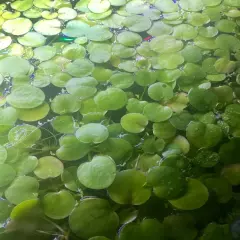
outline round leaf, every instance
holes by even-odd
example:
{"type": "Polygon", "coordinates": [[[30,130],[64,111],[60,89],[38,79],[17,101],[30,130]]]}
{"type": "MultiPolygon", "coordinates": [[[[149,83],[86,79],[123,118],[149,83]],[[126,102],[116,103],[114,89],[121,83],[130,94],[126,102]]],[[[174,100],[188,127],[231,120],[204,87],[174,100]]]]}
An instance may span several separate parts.
{"type": "Polygon", "coordinates": [[[113,183],[108,189],[108,193],[111,199],[117,203],[120,204],[125,204],[140,205],[146,202],[150,197],[151,193],[150,189],[144,187],[145,181],[146,183],[146,178],[145,174],[139,171],[132,169],[128,169],[130,170],[125,170],[117,173],[116,177],[113,183]]]}
{"type": "Polygon", "coordinates": [[[88,239],[95,236],[101,236],[112,237],[117,229],[119,223],[119,219],[117,214],[112,210],[107,200],[96,198],[89,198],[81,201],[77,207],[73,211],[70,216],[69,220],[69,224],[71,229],[76,235],[85,239],[88,239]],[[90,229],[89,226],[93,226],[90,229]]]}
{"type": "Polygon", "coordinates": [[[173,206],[179,209],[184,210],[192,210],[197,209],[203,206],[207,201],[209,196],[208,189],[199,181],[195,179],[190,179],[192,178],[188,179],[188,183],[187,192],[182,197],[172,200],[169,201],[173,206]]]}
{"type": "Polygon", "coordinates": [[[147,117],[139,113],[131,113],[124,115],[121,119],[121,124],[124,129],[129,132],[134,133],[139,133],[143,131],[144,131],[145,127],[148,125],[148,121],[147,117]]]}
{"type": "Polygon", "coordinates": [[[7,200],[11,203],[16,205],[26,200],[35,199],[37,198],[38,194],[39,183],[38,182],[35,178],[27,176],[19,176],[21,177],[17,177],[7,190],[5,192],[5,196],[7,200]]]}
{"type": "Polygon", "coordinates": [[[55,178],[62,174],[64,168],[62,162],[57,159],[57,158],[50,156],[46,156],[39,159],[37,168],[34,170],[34,174],[38,177],[42,179],[53,178],[55,178]]]}
{"type": "Polygon", "coordinates": [[[43,203],[43,210],[46,216],[47,216],[53,219],[63,219],[69,216],[73,209],[76,203],[75,199],[74,198],[71,193],[65,190],[61,190],[61,191],[54,193],[50,193],[46,194],[43,198],[42,205],[43,203]]]}
{"type": "Polygon", "coordinates": [[[75,134],[78,140],[83,143],[96,143],[94,144],[100,143],[107,139],[109,135],[108,130],[105,126],[97,123],[91,123],[84,125],[77,130],[75,134]]]}
{"type": "Polygon", "coordinates": [[[96,156],[90,161],[92,162],[87,162],[80,165],[78,169],[77,174],[79,181],[86,187],[92,189],[101,189],[108,188],[113,182],[115,178],[116,174],[116,167],[115,163],[112,159],[111,157],[102,155],[104,156],[96,156]]]}

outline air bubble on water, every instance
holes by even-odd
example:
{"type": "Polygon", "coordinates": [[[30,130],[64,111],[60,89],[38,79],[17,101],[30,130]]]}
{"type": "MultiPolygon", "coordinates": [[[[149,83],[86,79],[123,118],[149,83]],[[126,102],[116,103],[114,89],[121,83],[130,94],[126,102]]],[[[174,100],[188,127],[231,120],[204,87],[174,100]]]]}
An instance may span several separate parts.
{"type": "Polygon", "coordinates": [[[52,151],[50,151],[50,155],[55,156],[55,153],[52,151]]]}
{"type": "Polygon", "coordinates": [[[40,121],[38,121],[38,125],[41,126],[44,124],[40,121]]]}

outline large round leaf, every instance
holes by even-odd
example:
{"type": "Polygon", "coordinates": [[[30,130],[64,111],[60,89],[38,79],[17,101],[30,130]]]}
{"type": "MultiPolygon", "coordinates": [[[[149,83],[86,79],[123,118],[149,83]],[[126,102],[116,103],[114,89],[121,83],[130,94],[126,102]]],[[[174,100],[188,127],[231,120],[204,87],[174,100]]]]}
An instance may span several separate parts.
{"type": "Polygon", "coordinates": [[[178,197],[178,195],[184,192],[185,186],[185,180],[180,171],[177,169],[171,167],[165,166],[162,166],[158,167],[154,167],[149,170],[147,174],[147,183],[152,186],[154,187],[153,190],[156,196],[160,198],[172,199],[178,197]]]}
{"type": "Polygon", "coordinates": [[[72,231],[78,236],[84,239],[88,239],[95,236],[100,236],[113,237],[117,228],[119,223],[119,219],[117,214],[112,210],[107,200],[96,198],[88,198],[80,201],[79,205],[75,208],[70,216],[69,220],[69,224],[72,231]]]}
{"type": "Polygon", "coordinates": [[[72,113],[77,112],[80,108],[80,101],[75,96],[68,94],[60,94],[62,95],[58,95],[52,100],[51,105],[51,107],[52,111],[56,113],[61,115],[64,114],[72,113]]]}
{"type": "Polygon", "coordinates": [[[156,101],[164,100],[168,100],[172,98],[173,96],[173,89],[168,85],[164,83],[161,83],[157,82],[149,86],[148,91],[148,93],[149,97],[156,101]]]}
{"type": "Polygon", "coordinates": [[[147,117],[142,114],[138,113],[129,113],[125,115],[121,118],[121,124],[124,129],[129,132],[134,133],[138,133],[143,132],[145,128],[148,124],[148,120],[147,117]]]}
{"type": "Polygon", "coordinates": [[[144,187],[144,185],[146,181],[146,177],[144,173],[133,169],[128,169],[130,170],[125,170],[118,173],[117,174],[115,179],[112,185],[108,188],[108,192],[111,199],[117,203],[120,204],[125,204],[140,205],[144,203],[149,199],[151,195],[151,191],[148,187],[144,187]]]}
{"type": "Polygon", "coordinates": [[[190,104],[198,110],[201,111],[208,111],[212,109],[216,106],[218,99],[216,94],[212,91],[208,89],[200,88],[194,88],[190,90],[188,95],[190,104]]]}
{"type": "MultiPolygon", "coordinates": [[[[28,61],[19,57],[15,56],[9,56],[0,60],[0,72],[3,76],[7,75],[8,76],[15,77],[21,75],[28,75],[30,71],[31,66],[28,61]],[[13,65],[14,67],[14,68],[12,67],[13,65]]],[[[27,97],[31,97],[33,96],[29,96],[27,97]]]]}
{"type": "Polygon", "coordinates": [[[192,210],[197,209],[201,207],[207,202],[209,195],[208,190],[205,185],[204,185],[198,180],[190,178],[188,181],[187,192],[181,197],[173,200],[169,200],[169,201],[172,205],[178,209],[183,210],[192,210]]]}
{"type": "Polygon", "coordinates": [[[90,150],[90,146],[87,144],[79,142],[75,136],[71,135],[67,135],[62,137],[61,137],[59,141],[60,148],[56,151],[56,154],[59,159],[67,161],[71,161],[80,159],[87,155],[90,150]]]}
{"type": "Polygon", "coordinates": [[[21,176],[17,178],[16,178],[9,188],[5,191],[5,196],[8,201],[16,205],[26,200],[32,199],[36,199],[38,195],[38,191],[39,185],[38,181],[35,178],[27,176],[21,176]]]}
{"type": "Polygon", "coordinates": [[[109,135],[108,130],[104,125],[96,123],[90,123],[80,127],[76,132],[75,134],[78,140],[83,143],[96,143],[94,144],[100,143],[107,139],[109,135]]]}
{"type": "Polygon", "coordinates": [[[116,167],[115,163],[112,158],[108,156],[100,155],[101,156],[96,156],[89,162],[84,163],[79,166],[77,173],[79,181],[86,187],[92,189],[101,189],[108,188],[113,182],[115,178],[116,174],[116,167]]]}
{"type": "Polygon", "coordinates": [[[205,124],[201,122],[197,122],[193,121],[187,126],[186,132],[187,138],[194,146],[198,148],[209,147],[213,147],[217,145],[222,138],[222,131],[220,127],[216,125],[212,124],[205,124]]]}
{"type": "Polygon", "coordinates": [[[29,32],[27,33],[23,36],[22,37],[18,37],[18,39],[17,39],[20,44],[28,47],[38,47],[44,45],[46,41],[46,39],[42,34],[35,32],[29,32]]]}
{"type": "Polygon", "coordinates": [[[111,157],[116,163],[117,164],[124,163],[129,160],[129,159],[131,156],[133,151],[133,147],[132,146],[127,140],[120,138],[108,138],[107,140],[103,142],[98,146],[98,150],[103,154],[105,154],[111,157]]]}
{"type": "Polygon", "coordinates": [[[148,30],[151,26],[151,21],[148,17],[144,16],[137,15],[134,15],[126,17],[123,21],[124,26],[127,27],[130,31],[137,32],[142,32],[148,30]]]}
{"type": "Polygon", "coordinates": [[[34,108],[40,106],[43,102],[45,98],[44,92],[41,90],[37,88],[30,85],[23,85],[25,86],[20,86],[13,90],[10,95],[7,96],[7,102],[13,106],[13,107],[27,109],[34,108]]]}
{"type": "Polygon", "coordinates": [[[15,18],[17,19],[13,19],[5,21],[2,27],[4,31],[13,35],[18,35],[16,36],[22,35],[30,31],[31,27],[32,27],[32,23],[29,19],[25,18],[15,18]]]}
{"type": "Polygon", "coordinates": [[[116,110],[121,108],[125,106],[127,102],[127,97],[126,93],[122,90],[118,88],[108,88],[107,90],[99,92],[94,98],[95,103],[99,106],[100,109],[105,110],[116,110]]]}
{"type": "Polygon", "coordinates": [[[7,157],[7,151],[5,147],[1,145],[0,146],[0,164],[4,163],[6,161],[7,157]]]}
{"type": "Polygon", "coordinates": [[[56,35],[61,32],[61,23],[58,19],[46,20],[44,19],[39,21],[34,24],[34,30],[37,32],[46,36],[49,36],[56,35]]]}
{"type": "Polygon", "coordinates": [[[92,72],[94,67],[93,63],[88,60],[84,59],[76,59],[76,60],[72,62],[67,64],[66,67],[66,71],[70,74],[75,77],[82,77],[90,75],[92,72]]]}
{"type": "Polygon", "coordinates": [[[14,179],[16,175],[16,172],[10,165],[6,164],[1,164],[0,167],[0,187],[4,187],[10,184],[14,179]]]}
{"type": "Polygon", "coordinates": [[[154,219],[148,219],[146,218],[139,223],[133,223],[122,225],[124,226],[120,229],[119,238],[121,240],[126,240],[137,239],[146,240],[150,239],[154,240],[163,239],[165,235],[163,226],[158,220],[154,219]]]}
{"type": "Polygon", "coordinates": [[[94,95],[97,91],[96,86],[98,83],[95,78],[91,77],[83,77],[81,78],[73,78],[68,81],[65,87],[69,93],[75,96],[80,99],[85,99],[90,97],[94,95]]]}
{"type": "Polygon", "coordinates": [[[25,124],[14,127],[10,130],[8,134],[8,139],[11,144],[16,147],[24,148],[28,148],[35,144],[41,137],[41,130],[38,128],[34,126],[26,124],[25,124]]]}
{"type": "Polygon", "coordinates": [[[48,115],[50,108],[49,106],[46,102],[41,105],[35,108],[27,109],[21,108],[23,109],[18,109],[18,118],[23,121],[32,122],[40,120],[44,118],[48,115]]]}
{"type": "Polygon", "coordinates": [[[65,190],[61,190],[61,191],[54,193],[50,193],[46,194],[43,198],[42,205],[43,203],[43,210],[46,216],[47,216],[53,219],[62,219],[68,217],[72,211],[76,203],[75,199],[74,198],[71,193],[65,190]]]}
{"type": "Polygon", "coordinates": [[[156,122],[162,122],[168,120],[172,115],[172,109],[167,106],[163,106],[157,103],[147,103],[144,108],[143,110],[143,114],[147,117],[149,121],[156,122]]]}
{"type": "Polygon", "coordinates": [[[38,177],[42,179],[53,178],[55,178],[61,175],[63,172],[64,167],[61,161],[60,162],[57,158],[50,156],[46,156],[39,159],[38,164],[35,170],[34,169],[34,174],[38,177]]]}
{"type": "Polygon", "coordinates": [[[153,39],[150,43],[150,48],[154,51],[161,54],[166,53],[172,53],[177,52],[183,48],[183,44],[182,41],[178,40],[177,40],[172,36],[162,35],[164,36],[159,36],[153,39]]]}

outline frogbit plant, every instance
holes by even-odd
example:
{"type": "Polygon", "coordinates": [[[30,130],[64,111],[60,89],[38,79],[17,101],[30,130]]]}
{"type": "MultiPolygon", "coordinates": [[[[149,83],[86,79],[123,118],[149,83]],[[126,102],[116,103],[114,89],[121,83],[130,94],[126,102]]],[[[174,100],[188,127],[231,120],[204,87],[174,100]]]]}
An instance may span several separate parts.
{"type": "Polygon", "coordinates": [[[62,0],[15,0],[0,4],[0,203],[0,240],[208,240],[223,240],[240,239],[239,219],[240,213],[240,161],[239,157],[240,141],[240,9],[240,0],[82,0],[78,1],[62,0]]]}

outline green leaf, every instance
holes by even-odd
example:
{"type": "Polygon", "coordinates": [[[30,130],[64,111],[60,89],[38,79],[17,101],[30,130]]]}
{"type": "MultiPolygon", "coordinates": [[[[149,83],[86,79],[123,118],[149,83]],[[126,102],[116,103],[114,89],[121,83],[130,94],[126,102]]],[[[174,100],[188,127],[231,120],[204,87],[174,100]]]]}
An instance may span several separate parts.
{"type": "Polygon", "coordinates": [[[128,169],[130,170],[125,170],[117,173],[116,177],[113,183],[108,189],[108,193],[111,199],[117,203],[120,204],[125,204],[140,205],[144,203],[149,199],[151,194],[151,190],[150,189],[143,186],[146,181],[146,177],[145,174],[139,171],[132,169],[128,169]]]}
{"type": "Polygon", "coordinates": [[[220,177],[208,177],[202,181],[204,182],[204,183],[208,189],[216,194],[218,202],[223,204],[228,202],[232,197],[232,187],[230,183],[228,182],[226,178],[220,177]]]}
{"type": "Polygon", "coordinates": [[[67,91],[71,94],[82,100],[90,97],[94,95],[97,91],[96,87],[98,83],[95,78],[91,77],[83,77],[81,78],[73,78],[68,81],[65,87],[66,87],[67,91]]]}
{"type": "Polygon", "coordinates": [[[195,226],[195,220],[193,216],[187,213],[188,214],[182,213],[179,214],[171,215],[165,217],[163,223],[165,231],[166,236],[169,238],[177,238],[182,240],[186,238],[190,240],[194,240],[198,234],[198,231],[196,227],[195,226]]]}
{"type": "Polygon", "coordinates": [[[61,179],[64,184],[65,187],[70,190],[76,192],[80,192],[82,187],[82,186],[79,181],[77,175],[77,168],[76,166],[72,166],[72,167],[65,168],[64,171],[61,176],[61,179]]]}
{"type": "Polygon", "coordinates": [[[192,26],[188,24],[182,24],[175,26],[173,30],[173,35],[176,39],[185,40],[190,40],[196,38],[198,34],[196,29],[192,26]]]}
{"type": "Polygon", "coordinates": [[[149,86],[148,91],[148,93],[149,97],[156,101],[164,100],[168,100],[172,98],[173,96],[173,89],[168,85],[164,83],[161,83],[157,82],[159,83],[155,83],[149,86]]]}
{"type": "Polygon", "coordinates": [[[133,78],[132,74],[124,72],[119,72],[115,74],[114,74],[110,77],[109,81],[115,89],[116,88],[125,89],[131,87],[133,85],[134,81],[134,76],[133,78]]]}
{"type": "Polygon", "coordinates": [[[34,174],[38,177],[42,179],[53,178],[55,178],[59,176],[63,173],[64,167],[61,161],[60,162],[57,158],[50,156],[47,156],[43,157],[38,160],[38,164],[35,170],[34,169],[34,174]]]}
{"type": "Polygon", "coordinates": [[[42,201],[43,209],[45,215],[53,219],[63,219],[69,216],[71,213],[76,203],[75,199],[74,198],[71,193],[65,190],[61,190],[61,191],[54,193],[49,193],[44,196],[42,201]]]}
{"type": "Polygon", "coordinates": [[[12,208],[12,207],[9,202],[3,199],[1,199],[0,202],[0,223],[2,224],[9,218],[12,208]]]}
{"type": "Polygon", "coordinates": [[[167,107],[168,106],[163,106],[157,103],[147,103],[143,110],[143,114],[147,117],[149,121],[156,122],[163,122],[167,120],[172,116],[172,112],[171,108],[167,107]]]}
{"type": "Polygon", "coordinates": [[[168,121],[165,122],[158,123],[154,123],[153,126],[153,133],[156,137],[164,139],[169,139],[175,136],[176,132],[176,128],[168,121]]]}
{"type": "Polygon", "coordinates": [[[150,48],[154,51],[160,54],[167,53],[173,53],[177,52],[183,48],[183,44],[182,41],[178,40],[177,40],[172,36],[162,35],[164,36],[159,36],[153,39],[150,43],[150,48]]]}
{"type": "Polygon", "coordinates": [[[185,188],[185,180],[182,176],[180,171],[177,169],[171,167],[165,166],[161,166],[159,167],[154,167],[150,169],[149,170],[147,174],[147,183],[153,187],[154,194],[160,198],[171,199],[175,198],[179,196],[179,194],[183,193],[185,188]]]}
{"type": "Polygon", "coordinates": [[[96,156],[90,161],[92,162],[87,162],[80,165],[77,171],[77,175],[80,182],[86,187],[92,189],[104,189],[109,187],[113,182],[115,178],[116,174],[116,167],[115,163],[111,157],[103,155],[99,155],[101,156],[96,156]]]}
{"type": "Polygon", "coordinates": [[[127,141],[121,138],[108,138],[107,140],[98,145],[98,149],[101,154],[104,154],[110,156],[116,163],[117,164],[121,164],[127,162],[132,155],[133,149],[132,145],[127,141]]]}
{"type": "Polygon", "coordinates": [[[4,146],[0,145],[0,162],[1,164],[5,162],[7,158],[7,154],[8,156],[6,148],[4,146]]]}
{"type": "Polygon", "coordinates": [[[127,97],[126,93],[122,90],[118,88],[108,88],[107,90],[98,92],[98,93],[94,98],[95,103],[97,104],[100,109],[105,110],[116,110],[120,109],[126,105],[127,101],[127,97]]]}
{"type": "Polygon", "coordinates": [[[50,109],[49,105],[45,102],[43,104],[35,108],[27,109],[21,108],[23,109],[17,109],[18,117],[20,120],[28,122],[32,122],[40,120],[44,118],[48,115],[50,109]]]}
{"type": "Polygon", "coordinates": [[[228,164],[233,164],[238,163],[238,153],[237,155],[240,146],[240,142],[239,138],[232,138],[231,140],[221,145],[220,150],[219,148],[219,153],[221,162],[222,162],[227,165],[228,164]]]}
{"type": "Polygon", "coordinates": [[[193,163],[198,165],[202,167],[209,168],[214,167],[219,161],[220,157],[218,153],[203,149],[198,152],[196,156],[193,160],[193,163]]]}
{"type": "Polygon", "coordinates": [[[98,0],[90,0],[88,6],[89,10],[94,13],[102,13],[107,11],[110,7],[110,2],[107,0],[102,0],[104,1],[98,0]]]}
{"type": "Polygon", "coordinates": [[[22,148],[26,148],[30,147],[36,143],[41,137],[41,130],[38,128],[34,126],[26,124],[25,124],[14,127],[10,130],[8,134],[8,139],[11,144],[16,147],[22,148]]]}
{"type": "Polygon", "coordinates": [[[200,11],[202,10],[204,6],[202,0],[197,0],[193,2],[190,0],[181,0],[180,5],[181,8],[186,11],[194,11],[198,12],[196,11],[200,11]]]}
{"type": "Polygon", "coordinates": [[[48,36],[53,36],[59,34],[61,31],[61,23],[58,19],[54,19],[50,20],[42,19],[35,23],[34,26],[33,25],[35,31],[43,35],[48,36]]]}
{"type": "Polygon", "coordinates": [[[25,34],[30,31],[31,27],[32,29],[32,24],[31,20],[30,20],[26,18],[21,18],[21,17],[19,18],[11,19],[4,22],[4,24],[2,26],[3,30],[8,33],[14,35],[18,36],[21,35],[25,34]]]}
{"type": "Polygon", "coordinates": [[[74,120],[72,116],[66,115],[61,115],[63,116],[59,116],[55,117],[51,123],[52,126],[57,132],[62,133],[68,134],[70,133],[74,133],[75,129],[77,126],[77,125],[74,120]]]}
{"type": "Polygon", "coordinates": [[[197,209],[203,206],[207,201],[209,196],[208,189],[199,181],[195,179],[189,178],[188,181],[187,191],[182,197],[174,199],[175,200],[169,200],[169,201],[172,205],[178,209],[183,210],[192,210],[197,209]]]}
{"type": "Polygon", "coordinates": [[[138,133],[143,132],[145,128],[148,124],[148,120],[147,117],[142,114],[138,113],[129,113],[125,115],[121,118],[121,124],[124,129],[125,130],[131,133],[138,133]]]}
{"type": "Polygon", "coordinates": [[[72,161],[80,159],[86,156],[90,150],[90,148],[89,144],[86,144],[78,141],[78,140],[75,136],[71,135],[64,135],[66,136],[62,136],[59,140],[59,145],[60,145],[59,149],[56,152],[57,157],[62,160],[67,161],[72,161]]]}
{"type": "Polygon", "coordinates": [[[135,76],[135,80],[138,85],[142,86],[146,87],[144,86],[149,86],[149,85],[154,83],[157,79],[157,75],[156,72],[151,71],[147,70],[140,70],[136,72],[135,76]]]}
{"type": "Polygon", "coordinates": [[[154,3],[154,4],[160,11],[168,13],[174,12],[178,11],[178,5],[173,2],[166,0],[159,0],[154,3]]]}
{"type": "Polygon", "coordinates": [[[34,171],[34,170],[37,166],[38,165],[38,161],[37,157],[33,156],[27,156],[29,155],[25,156],[24,156],[18,161],[17,162],[15,166],[16,171],[18,176],[23,176],[28,174],[34,171]]]}
{"type": "Polygon", "coordinates": [[[80,201],[78,206],[74,209],[70,216],[69,220],[69,224],[71,229],[77,236],[87,239],[96,236],[101,236],[112,237],[114,236],[119,224],[119,219],[117,214],[112,210],[110,205],[107,200],[102,199],[98,198],[87,198],[80,201]],[[90,229],[89,226],[93,226],[90,229]],[[84,218],[81,216],[85,216],[84,218]]]}
{"type": "Polygon", "coordinates": [[[19,38],[17,39],[19,43],[25,46],[30,47],[39,47],[44,45],[46,41],[46,36],[45,38],[42,34],[35,32],[29,32],[27,33],[21,37],[17,37],[19,38]]]}
{"type": "Polygon", "coordinates": [[[87,76],[91,74],[94,68],[94,64],[90,61],[86,59],[77,59],[72,62],[67,64],[66,67],[66,72],[75,77],[83,77],[87,76]]]}
{"type": "Polygon", "coordinates": [[[5,132],[12,128],[17,120],[18,117],[16,109],[15,109],[12,107],[6,107],[4,108],[0,108],[0,133],[1,133],[5,132]]]}
{"type": "Polygon", "coordinates": [[[45,95],[43,91],[37,88],[30,85],[23,85],[25,86],[20,86],[13,90],[10,95],[7,96],[7,102],[14,107],[19,108],[23,108],[27,109],[34,108],[40,106],[43,102],[45,98],[45,95]]]}
{"type": "Polygon", "coordinates": [[[142,37],[139,34],[128,31],[124,31],[120,33],[117,36],[117,41],[122,44],[128,47],[133,47],[137,45],[142,41],[142,37]]]}
{"type": "Polygon", "coordinates": [[[231,104],[227,106],[223,115],[222,116],[224,121],[229,125],[231,133],[235,136],[236,134],[236,137],[239,136],[240,123],[238,115],[239,115],[240,109],[239,105],[237,104],[231,104]]]}
{"type": "Polygon", "coordinates": [[[216,106],[218,99],[217,95],[212,91],[209,89],[197,88],[193,88],[189,91],[188,95],[189,101],[192,106],[198,110],[203,112],[211,110],[216,106]]]}
{"type": "Polygon", "coordinates": [[[78,140],[83,143],[96,143],[94,144],[100,143],[104,141],[108,138],[109,135],[108,130],[104,125],[96,123],[90,123],[80,127],[76,132],[75,134],[78,140]]]}
{"type": "Polygon", "coordinates": [[[61,115],[71,113],[77,112],[80,108],[81,104],[77,97],[69,94],[59,94],[61,95],[57,95],[52,101],[51,104],[51,108],[53,112],[61,115]]]}
{"type": "Polygon", "coordinates": [[[15,179],[16,175],[16,170],[15,172],[14,168],[7,164],[1,164],[0,167],[0,187],[4,187],[8,185],[15,179]]]}
{"type": "Polygon", "coordinates": [[[38,194],[39,184],[36,178],[31,177],[27,176],[18,176],[10,186],[5,192],[5,196],[7,200],[11,203],[16,205],[26,200],[35,199],[37,198],[38,194]]]}
{"type": "MultiPolygon", "coordinates": [[[[173,28],[169,25],[164,23],[165,22],[159,21],[154,21],[152,27],[146,32],[152,36],[153,36],[157,37],[155,36],[167,35],[171,34],[173,32],[173,28]]],[[[159,3],[161,1],[156,1],[155,4],[159,3]]]]}
{"type": "Polygon", "coordinates": [[[110,44],[102,43],[94,43],[92,42],[88,44],[87,49],[90,55],[89,58],[92,62],[99,63],[104,63],[109,61],[111,57],[111,53],[112,47],[110,44]]]}
{"type": "Polygon", "coordinates": [[[236,163],[238,164],[234,164],[227,166],[225,166],[222,170],[222,176],[227,179],[230,184],[236,186],[240,184],[240,179],[239,175],[240,171],[240,164],[236,163]]]}
{"type": "MultiPolygon", "coordinates": [[[[13,56],[9,56],[2,59],[0,59],[0,73],[4,76],[9,76],[14,77],[20,75],[25,75],[29,74],[29,73],[31,66],[27,60],[20,58],[22,57],[13,56]],[[15,66],[14,69],[10,66],[15,66]]],[[[33,96],[29,96],[30,98],[33,96]]],[[[29,87],[31,87],[30,85],[29,87]]]]}
{"type": "Polygon", "coordinates": [[[141,223],[132,223],[124,225],[123,228],[120,229],[119,239],[121,240],[140,239],[145,240],[150,239],[155,240],[159,239],[164,238],[164,230],[163,226],[158,220],[154,219],[149,219],[145,218],[141,223]]]}
{"type": "Polygon", "coordinates": [[[132,98],[128,99],[128,102],[126,108],[129,111],[127,112],[134,113],[143,113],[143,110],[147,103],[146,101],[139,101],[139,100],[135,98],[132,98]]]}
{"type": "Polygon", "coordinates": [[[220,141],[222,138],[222,132],[220,127],[216,125],[212,124],[206,124],[199,122],[197,122],[191,121],[187,127],[186,132],[187,138],[190,142],[192,144],[196,147],[199,148],[201,148],[206,147],[204,148],[212,147],[216,146],[220,141]]]}
{"type": "Polygon", "coordinates": [[[148,17],[137,15],[127,16],[123,21],[123,25],[129,29],[130,31],[137,32],[143,32],[147,30],[151,27],[151,21],[148,17]]]}
{"type": "Polygon", "coordinates": [[[170,117],[169,121],[176,129],[181,130],[186,130],[187,127],[189,123],[193,120],[193,117],[189,112],[185,111],[181,111],[183,112],[173,114],[171,118],[170,117]]]}
{"type": "Polygon", "coordinates": [[[54,47],[50,46],[40,46],[42,47],[35,48],[34,51],[34,58],[40,60],[42,63],[42,61],[46,61],[52,58],[56,55],[56,49],[54,47]]]}

